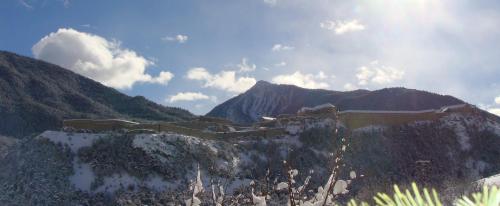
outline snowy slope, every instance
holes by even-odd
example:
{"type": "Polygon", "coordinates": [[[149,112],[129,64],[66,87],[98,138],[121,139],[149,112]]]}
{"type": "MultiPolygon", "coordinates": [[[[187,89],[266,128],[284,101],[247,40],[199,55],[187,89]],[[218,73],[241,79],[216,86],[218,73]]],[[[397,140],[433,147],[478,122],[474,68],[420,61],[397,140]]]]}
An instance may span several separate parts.
{"type": "Polygon", "coordinates": [[[201,171],[201,180],[206,191],[197,196],[203,200],[209,197],[212,182],[217,182],[224,186],[226,197],[240,193],[251,195],[250,184],[254,181],[258,186],[255,191],[256,198],[260,195],[266,178],[277,183],[285,181],[283,160],[287,161],[299,174],[296,179],[299,185],[307,175],[311,175],[309,190],[315,190],[326,182],[333,153],[339,149],[340,137],[345,137],[349,144],[341,172],[341,178],[347,178],[352,170],[364,177],[348,187],[350,197],[370,199],[373,192],[390,188],[394,183],[405,184],[411,181],[422,181],[441,189],[450,184],[467,183],[499,173],[500,125],[498,121],[480,113],[464,114],[453,113],[437,121],[424,121],[392,127],[376,125],[354,130],[352,134],[345,133],[345,128],[339,128],[339,134],[333,134],[335,122],[332,118],[304,123],[289,122],[286,128],[290,134],[271,138],[241,138],[230,140],[205,139],[172,133],[150,134],[94,133],[72,133],[57,131],[47,131],[33,139],[22,142],[15,152],[10,153],[0,163],[0,202],[30,205],[39,202],[51,203],[60,202],[72,205],[84,202],[112,204],[125,201],[140,201],[144,204],[151,204],[152,199],[157,201],[182,203],[190,197],[188,186],[196,178],[198,165],[201,171]],[[422,173],[419,161],[428,162],[422,173]],[[111,199],[104,199],[102,195],[110,195],[111,199]]]}

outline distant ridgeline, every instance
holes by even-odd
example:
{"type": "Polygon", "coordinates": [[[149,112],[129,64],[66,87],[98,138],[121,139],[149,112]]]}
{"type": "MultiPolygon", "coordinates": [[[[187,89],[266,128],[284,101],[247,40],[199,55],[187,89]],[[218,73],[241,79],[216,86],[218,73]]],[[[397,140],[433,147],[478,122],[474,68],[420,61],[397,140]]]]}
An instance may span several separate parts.
{"type": "Polygon", "coordinates": [[[140,123],[117,119],[106,119],[102,120],[86,119],[72,119],[64,120],[63,125],[65,129],[87,130],[99,132],[106,131],[115,131],[124,130],[129,133],[143,133],[172,132],[192,136],[207,138],[226,138],[249,137],[270,137],[290,134],[294,134],[295,128],[302,129],[312,123],[317,123],[326,119],[334,121],[338,119],[339,123],[351,130],[372,125],[383,125],[388,126],[397,125],[421,121],[431,121],[436,120],[451,113],[475,113],[474,106],[467,104],[463,104],[443,107],[435,110],[407,111],[381,111],[359,110],[349,110],[338,112],[335,106],[330,104],[325,104],[310,108],[305,107],[299,110],[296,115],[280,115],[276,118],[268,117],[262,117],[262,120],[252,126],[244,126],[232,123],[231,121],[220,118],[206,117],[199,117],[193,120],[188,121],[172,122],[140,123]]]}

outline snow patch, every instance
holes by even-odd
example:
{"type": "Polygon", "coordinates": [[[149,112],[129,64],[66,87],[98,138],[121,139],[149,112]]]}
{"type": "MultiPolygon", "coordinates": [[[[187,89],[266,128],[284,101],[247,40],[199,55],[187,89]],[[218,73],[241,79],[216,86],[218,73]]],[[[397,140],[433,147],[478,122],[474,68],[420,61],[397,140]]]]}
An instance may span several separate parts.
{"type": "Polygon", "coordinates": [[[76,154],[80,148],[85,147],[91,146],[96,140],[101,138],[105,136],[105,134],[100,134],[78,133],[69,133],[57,131],[45,131],[36,138],[44,138],[48,139],[54,143],[56,144],[61,143],[61,144],[69,146],[72,152],[76,154]]]}
{"type": "Polygon", "coordinates": [[[153,135],[137,135],[134,139],[132,145],[135,148],[140,148],[147,153],[147,154],[157,158],[158,159],[163,163],[167,162],[167,158],[165,157],[173,157],[175,154],[177,150],[175,146],[163,142],[159,136],[155,134],[151,134],[153,135]]]}
{"type": "Polygon", "coordinates": [[[500,174],[496,174],[498,175],[495,175],[482,179],[478,181],[476,182],[478,182],[480,186],[500,186],[500,174]]]}
{"type": "Polygon", "coordinates": [[[72,185],[76,188],[82,191],[90,191],[91,189],[91,184],[95,179],[95,175],[90,165],[91,164],[83,163],[78,163],[78,161],[76,157],[73,161],[73,168],[74,174],[68,177],[72,185]]]}
{"type": "Polygon", "coordinates": [[[122,173],[118,174],[114,174],[111,176],[104,177],[103,180],[104,184],[98,187],[94,192],[113,193],[120,189],[126,189],[130,187],[138,188],[138,187],[142,186],[159,191],[163,191],[167,189],[172,189],[176,188],[180,186],[180,181],[177,181],[170,183],[167,182],[157,175],[150,176],[145,180],[141,180],[136,177],[132,176],[127,173],[122,173]]]}
{"type": "Polygon", "coordinates": [[[466,130],[466,127],[469,126],[466,121],[463,115],[453,114],[452,114],[442,120],[446,120],[444,122],[444,124],[452,128],[457,136],[457,141],[459,142],[460,146],[463,151],[467,151],[471,149],[473,147],[470,143],[470,137],[466,130]]]}

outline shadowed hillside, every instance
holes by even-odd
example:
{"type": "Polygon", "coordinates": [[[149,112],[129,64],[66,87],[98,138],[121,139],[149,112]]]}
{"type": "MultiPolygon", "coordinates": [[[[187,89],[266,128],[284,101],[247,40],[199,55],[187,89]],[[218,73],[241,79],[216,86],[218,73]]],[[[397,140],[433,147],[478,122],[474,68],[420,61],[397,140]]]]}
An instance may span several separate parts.
{"type": "Polygon", "coordinates": [[[0,52],[0,117],[0,134],[18,137],[50,129],[60,128],[62,119],[67,118],[112,118],[125,117],[130,119],[172,121],[185,120],[194,117],[191,113],[183,109],[167,107],[152,102],[141,96],[131,97],[121,93],[114,89],[55,65],[41,61],[7,52],[0,52]]]}

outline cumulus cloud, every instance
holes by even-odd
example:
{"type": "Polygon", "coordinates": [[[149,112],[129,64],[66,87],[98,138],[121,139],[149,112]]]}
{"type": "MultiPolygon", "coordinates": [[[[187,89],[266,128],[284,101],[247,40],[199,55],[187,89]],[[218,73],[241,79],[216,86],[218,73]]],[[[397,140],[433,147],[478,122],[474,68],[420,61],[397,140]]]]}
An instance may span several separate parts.
{"type": "Polygon", "coordinates": [[[305,88],[313,89],[328,88],[329,84],[321,80],[324,80],[326,76],[323,72],[321,72],[315,75],[316,74],[304,74],[299,71],[297,71],[294,73],[275,76],[272,80],[272,82],[279,84],[289,84],[294,85],[305,88]]]}
{"type": "Polygon", "coordinates": [[[202,81],[204,83],[203,87],[209,87],[218,89],[230,92],[239,93],[246,91],[256,83],[256,79],[251,77],[236,77],[236,71],[222,71],[215,74],[211,74],[208,70],[204,68],[199,67],[197,68],[193,68],[188,71],[186,75],[187,79],[202,81]]]}
{"type": "Polygon", "coordinates": [[[167,101],[171,103],[177,102],[180,101],[188,101],[207,100],[211,100],[215,102],[217,101],[217,98],[214,96],[209,96],[199,92],[181,92],[167,98],[167,101]]]}
{"type": "Polygon", "coordinates": [[[33,46],[32,51],[36,58],[59,65],[82,75],[103,83],[104,85],[120,89],[130,88],[137,82],[144,82],[166,84],[173,78],[173,74],[166,71],[161,72],[157,78],[145,73],[146,67],[154,64],[135,52],[121,47],[120,43],[115,41],[109,41],[102,37],[88,33],[81,32],[73,29],[60,28],[57,32],[51,33],[43,38],[33,46]]]}
{"type": "Polygon", "coordinates": [[[494,100],[496,104],[500,104],[500,96],[499,96],[494,99],[494,100]]]}
{"type": "Polygon", "coordinates": [[[320,23],[321,28],[334,31],[335,33],[339,35],[350,32],[360,31],[365,29],[365,26],[358,21],[359,20],[353,19],[355,20],[345,21],[339,21],[341,20],[333,21],[325,21],[320,23]]]}
{"type": "Polygon", "coordinates": [[[275,52],[282,51],[287,51],[295,49],[293,48],[295,47],[280,44],[277,44],[273,45],[273,46],[271,50],[275,52]]]}
{"type": "Polygon", "coordinates": [[[256,65],[254,64],[250,64],[249,65],[248,60],[247,58],[243,58],[240,64],[237,65],[238,69],[239,67],[239,72],[248,72],[255,71],[256,69],[256,65]]]}
{"type": "Polygon", "coordinates": [[[166,85],[174,76],[171,72],[165,71],[161,71],[158,76],[153,78],[150,76],[149,75],[147,81],[153,83],[163,84],[166,85]]]}
{"type": "Polygon", "coordinates": [[[183,43],[187,42],[189,37],[185,35],[179,34],[175,36],[166,36],[162,38],[161,39],[161,40],[170,42],[174,42],[183,43]]]}
{"type": "Polygon", "coordinates": [[[401,80],[405,74],[403,70],[400,70],[389,66],[379,65],[378,61],[374,61],[368,66],[364,66],[359,68],[356,76],[358,80],[358,85],[366,85],[369,83],[373,83],[383,85],[389,84],[397,80],[401,80]]]}

